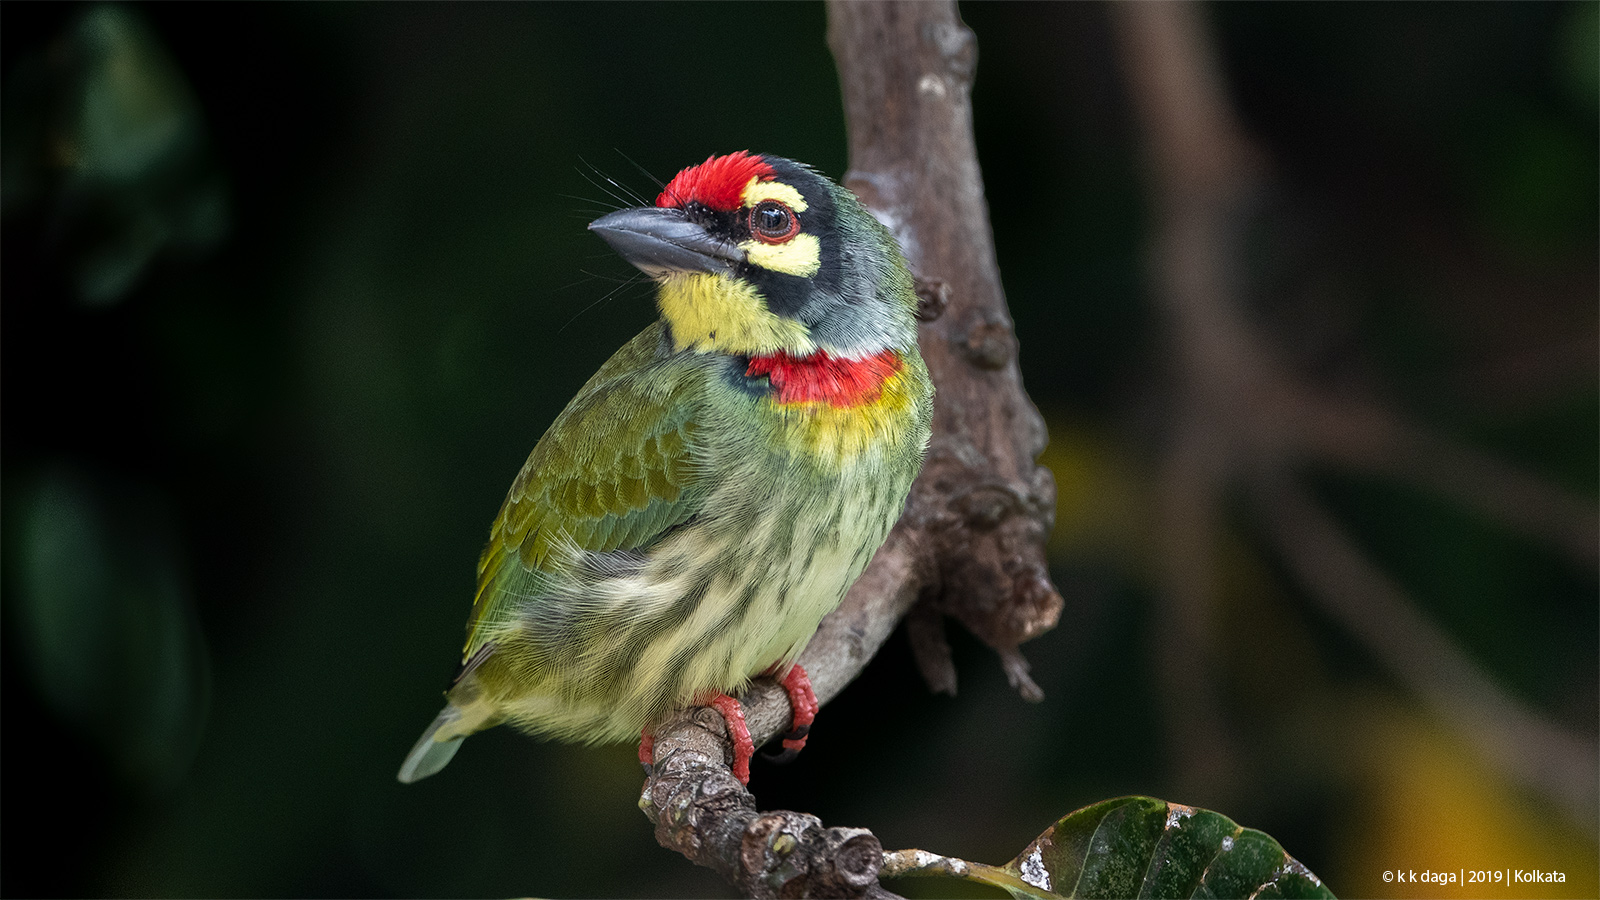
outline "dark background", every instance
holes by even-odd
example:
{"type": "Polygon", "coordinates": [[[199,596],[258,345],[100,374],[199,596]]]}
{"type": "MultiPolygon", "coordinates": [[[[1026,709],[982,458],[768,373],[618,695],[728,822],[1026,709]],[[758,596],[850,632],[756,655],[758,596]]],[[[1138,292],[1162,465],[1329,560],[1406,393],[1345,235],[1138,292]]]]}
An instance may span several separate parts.
{"type": "MultiPolygon", "coordinates": [[[[444,774],[407,788],[393,772],[438,705],[470,602],[475,559],[506,487],[550,419],[606,356],[653,317],[649,295],[583,226],[616,205],[607,177],[638,193],[705,156],[746,148],[799,158],[838,178],[847,159],[821,4],[195,4],[110,7],[8,2],[0,9],[4,94],[3,345],[4,893],[9,896],[726,896],[722,882],[657,846],[635,804],[640,778],[632,747],[571,748],[498,730],[474,737],[444,774]]],[[[875,830],[885,843],[1002,863],[1059,815],[1098,799],[1135,792],[1213,808],[1271,834],[1344,895],[1400,892],[1377,881],[1382,868],[1535,867],[1567,873],[1551,897],[1596,894],[1595,824],[1574,822],[1490,767],[1302,596],[1245,521],[1230,529],[1219,641],[1229,729],[1251,753],[1245,786],[1178,785],[1185,739],[1164,726],[1149,670],[1155,647],[1149,481],[1166,407],[1162,343],[1144,274],[1149,228],[1138,143],[1103,6],[963,5],[981,51],[974,100],[978,144],[1027,387],[1052,427],[1047,462],[1063,488],[1051,558],[1068,605],[1057,630],[1025,647],[1048,699],[1028,706],[1008,690],[991,652],[957,634],[958,697],[929,696],[897,634],[858,682],[824,711],[800,762],[754,768],[757,801],[875,830]]],[[[1359,390],[1589,500],[1597,495],[1597,6],[1591,3],[1231,4],[1207,8],[1237,111],[1272,161],[1276,227],[1251,275],[1266,287],[1254,316],[1318,382],[1359,390]]],[[[1318,495],[1421,606],[1517,697],[1592,743],[1598,728],[1595,571],[1412,487],[1317,471],[1318,495]]]]}

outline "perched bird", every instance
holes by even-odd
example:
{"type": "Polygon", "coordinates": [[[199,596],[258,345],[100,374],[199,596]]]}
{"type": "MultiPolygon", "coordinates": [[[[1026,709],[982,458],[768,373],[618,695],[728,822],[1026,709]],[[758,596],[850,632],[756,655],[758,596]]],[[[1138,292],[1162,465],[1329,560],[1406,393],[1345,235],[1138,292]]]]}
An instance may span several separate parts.
{"type": "Polygon", "coordinates": [[[892,235],[848,192],[801,163],[738,151],[685,169],[664,186],[654,207],[622,209],[588,226],[655,282],[660,318],[604,362],[544,434],[510,488],[483,552],[461,669],[446,694],[447,704],[406,758],[398,778],[409,783],[439,771],[468,735],[506,721],[537,735],[589,743],[641,739],[641,761],[651,764],[651,727],[676,708],[713,704],[724,714],[735,741],[735,775],[747,782],[751,742],[734,695],[760,674],[775,674],[790,692],[796,720],[785,747],[799,749],[816,706],[803,670],[793,664],[824,616],[836,607],[900,515],[929,438],[933,390],[917,346],[913,280],[892,235]]]}

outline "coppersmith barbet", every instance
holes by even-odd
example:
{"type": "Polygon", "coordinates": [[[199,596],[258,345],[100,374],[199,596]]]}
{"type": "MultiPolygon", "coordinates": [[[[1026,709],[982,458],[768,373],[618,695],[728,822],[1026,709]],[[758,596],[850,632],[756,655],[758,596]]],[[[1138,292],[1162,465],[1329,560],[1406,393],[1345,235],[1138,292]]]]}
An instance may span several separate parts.
{"type": "Polygon", "coordinates": [[[717,705],[735,738],[735,774],[747,781],[751,744],[732,696],[763,672],[780,677],[794,701],[796,728],[786,746],[797,750],[816,705],[803,671],[793,664],[824,615],[836,607],[900,516],[929,439],[933,391],[917,346],[913,281],[893,236],[850,193],[800,163],[741,151],[686,168],[665,185],[654,206],[619,210],[588,226],[655,282],[660,318],[607,360],[545,432],[510,488],[478,565],[478,586],[459,672],[446,694],[447,704],[406,758],[398,778],[408,783],[439,771],[469,734],[506,721],[536,735],[592,743],[642,739],[641,760],[650,764],[650,728],[674,709],[700,704],[717,705]]]}

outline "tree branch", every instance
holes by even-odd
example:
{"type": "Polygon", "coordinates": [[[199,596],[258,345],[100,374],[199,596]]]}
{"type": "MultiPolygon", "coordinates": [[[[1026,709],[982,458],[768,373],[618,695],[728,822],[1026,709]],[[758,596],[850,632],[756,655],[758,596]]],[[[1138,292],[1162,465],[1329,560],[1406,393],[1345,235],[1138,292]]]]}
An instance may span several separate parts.
{"type": "Polygon", "coordinates": [[[1167,319],[1174,363],[1175,429],[1162,468],[1162,526],[1167,540],[1163,565],[1165,639],[1159,666],[1172,730],[1190,742],[1196,733],[1211,746],[1199,751],[1213,768],[1231,769],[1234,762],[1212,755],[1227,743],[1211,684],[1209,621],[1215,587],[1209,574],[1223,521],[1221,506],[1236,482],[1250,491],[1275,546],[1316,598],[1419,698],[1455,726],[1488,760],[1593,828],[1596,807],[1595,747],[1530,710],[1485,673],[1340,531],[1291,478],[1294,466],[1312,460],[1379,471],[1435,491],[1506,525],[1557,546],[1581,564],[1595,566],[1600,542],[1592,505],[1487,455],[1444,438],[1369,399],[1335,398],[1295,376],[1276,347],[1251,327],[1244,312],[1242,232],[1268,180],[1265,156],[1247,140],[1231,109],[1198,5],[1147,2],[1112,6],[1133,104],[1145,136],[1159,226],[1151,263],[1156,303],[1167,319]]]}
{"type": "MultiPolygon", "coordinates": [[[[820,701],[826,703],[859,673],[910,608],[920,600],[917,659],[936,687],[954,691],[954,673],[937,624],[941,615],[953,616],[999,652],[1008,677],[1026,699],[1042,697],[1017,646],[1054,626],[1063,602],[1048,577],[1044,546],[1054,515],[1054,482],[1035,460],[1047,440],[1043,420],[1024,392],[1016,361],[1017,345],[999,278],[971,125],[970,91],[976,42],[950,2],[832,2],[829,6],[829,42],[840,70],[852,165],[843,182],[894,232],[918,278],[921,307],[920,348],[937,389],[931,448],[901,520],[838,609],[825,619],[801,658],[820,701]]],[[[661,844],[719,872],[750,896],[891,896],[876,883],[883,861],[881,844],[864,829],[825,828],[812,816],[790,811],[756,814],[753,796],[729,774],[725,729],[716,716],[690,709],[656,728],[654,769],[640,800],[661,844]]],[[[751,733],[758,746],[787,727],[792,716],[785,693],[768,679],[760,679],[742,699],[751,733]]]]}
{"type": "MultiPolygon", "coordinates": [[[[920,346],[937,388],[933,439],[902,525],[918,531],[930,577],[926,601],[958,620],[1006,658],[1020,661],[1017,646],[1054,626],[1063,602],[1048,577],[1043,545],[1053,524],[1055,489],[1051,473],[1034,462],[1048,440],[1043,420],[1023,390],[1016,360],[1018,347],[1000,280],[972,128],[970,91],[976,63],[976,42],[951,3],[834,2],[829,2],[829,42],[839,66],[850,142],[850,170],[844,181],[895,234],[921,284],[925,311],[920,346]]],[[[927,656],[931,638],[925,638],[920,663],[955,683],[947,665],[927,656]]],[[[1006,669],[1026,697],[1039,692],[1014,661],[1006,669]]]]}
{"type": "Polygon", "coordinates": [[[1306,492],[1285,478],[1258,484],[1254,498],[1270,527],[1266,532],[1324,609],[1364,643],[1406,686],[1436,710],[1487,759],[1521,783],[1559,802],[1575,820],[1592,819],[1600,780],[1593,745],[1538,716],[1497,683],[1438,627],[1420,612],[1397,584],[1368,560],[1330,516],[1323,512],[1306,492]]]}

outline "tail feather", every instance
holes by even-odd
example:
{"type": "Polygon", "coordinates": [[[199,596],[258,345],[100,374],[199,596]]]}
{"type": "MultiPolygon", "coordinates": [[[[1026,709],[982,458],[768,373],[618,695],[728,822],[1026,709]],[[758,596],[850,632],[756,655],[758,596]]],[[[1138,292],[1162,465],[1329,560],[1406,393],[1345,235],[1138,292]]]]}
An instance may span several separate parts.
{"type": "Polygon", "coordinates": [[[462,709],[451,703],[443,709],[424,732],[408,754],[397,776],[400,782],[409,784],[435,774],[448,764],[459,748],[466,735],[454,727],[462,717],[462,709]]]}

